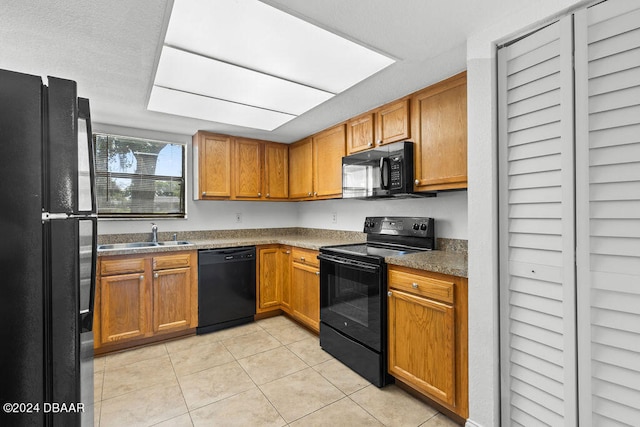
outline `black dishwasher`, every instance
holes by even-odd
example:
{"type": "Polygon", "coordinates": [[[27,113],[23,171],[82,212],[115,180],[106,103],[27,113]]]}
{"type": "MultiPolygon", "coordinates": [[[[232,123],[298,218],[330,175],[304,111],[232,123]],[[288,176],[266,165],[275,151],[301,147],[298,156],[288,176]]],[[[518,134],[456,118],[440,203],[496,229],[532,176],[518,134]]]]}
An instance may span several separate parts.
{"type": "Polygon", "coordinates": [[[255,247],[238,247],[221,249],[199,250],[198,293],[198,326],[196,330],[196,334],[202,334],[254,321],[256,306],[256,254],[255,247]]]}

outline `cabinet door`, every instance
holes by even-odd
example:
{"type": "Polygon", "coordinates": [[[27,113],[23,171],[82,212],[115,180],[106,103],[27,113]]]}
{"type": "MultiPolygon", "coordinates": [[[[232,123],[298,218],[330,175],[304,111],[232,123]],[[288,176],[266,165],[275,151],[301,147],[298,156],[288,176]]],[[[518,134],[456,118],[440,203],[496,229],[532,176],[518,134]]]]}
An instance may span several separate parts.
{"type": "Polygon", "coordinates": [[[226,136],[205,134],[197,134],[193,141],[198,141],[199,187],[199,198],[227,198],[231,196],[231,138],[226,136]]]}
{"type": "Polygon", "coordinates": [[[346,137],[344,125],[340,125],[322,132],[313,137],[313,160],[314,182],[314,197],[330,198],[333,197],[341,197],[342,191],[342,158],[345,154],[346,137]]]}
{"type": "Polygon", "coordinates": [[[349,120],[347,124],[347,148],[348,154],[352,154],[361,151],[374,147],[374,114],[369,113],[359,117],[349,120]]]}
{"type": "Polygon", "coordinates": [[[412,102],[415,148],[415,191],[463,188],[467,187],[467,106],[466,73],[462,73],[426,89],[414,96],[412,102]]]}
{"type": "Polygon", "coordinates": [[[316,331],[319,331],[319,314],[320,310],[319,279],[319,271],[316,267],[293,263],[292,272],[292,301],[291,314],[298,320],[316,331]]]}
{"type": "Polygon", "coordinates": [[[259,278],[258,301],[258,311],[267,311],[279,307],[281,299],[281,289],[279,285],[279,277],[280,273],[278,269],[278,261],[280,250],[278,247],[268,247],[259,249],[259,278]]]}
{"type": "Polygon", "coordinates": [[[284,199],[288,198],[289,192],[289,161],[288,154],[289,148],[287,144],[267,143],[265,147],[265,197],[269,199],[284,199]]]}
{"type": "Polygon", "coordinates": [[[153,279],[153,333],[169,332],[187,329],[191,326],[191,294],[190,290],[191,278],[191,268],[180,268],[175,269],[155,271],[153,279]]]}
{"type": "Polygon", "coordinates": [[[236,139],[235,143],[234,170],[234,194],[235,198],[244,199],[259,199],[262,195],[262,143],[258,141],[245,139],[236,139]]]}
{"type": "Polygon", "coordinates": [[[376,144],[379,145],[410,139],[409,100],[405,99],[388,105],[381,108],[376,112],[376,144]]]}
{"type": "Polygon", "coordinates": [[[280,248],[278,254],[278,267],[277,267],[281,291],[281,308],[289,313],[291,304],[291,264],[292,266],[291,248],[287,246],[280,248]]]}
{"type": "Polygon", "coordinates": [[[313,193],[313,151],[311,138],[308,138],[293,144],[289,148],[289,197],[292,199],[302,199],[312,197],[313,193]]]}
{"type": "Polygon", "coordinates": [[[455,404],[455,345],[454,310],[452,306],[391,289],[388,307],[389,323],[388,327],[389,373],[408,382],[419,390],[450,405],[455,404]]]}
{"type": "Polygon", "coordinates": [[[150,307],[145,277],[143,273],[136,273],[111,276],[103,276],[100,280],[101,289],[100,324],[101,328],[100,335],[102,344],[111,343],[145,337],[149,331],[150,307]]]}

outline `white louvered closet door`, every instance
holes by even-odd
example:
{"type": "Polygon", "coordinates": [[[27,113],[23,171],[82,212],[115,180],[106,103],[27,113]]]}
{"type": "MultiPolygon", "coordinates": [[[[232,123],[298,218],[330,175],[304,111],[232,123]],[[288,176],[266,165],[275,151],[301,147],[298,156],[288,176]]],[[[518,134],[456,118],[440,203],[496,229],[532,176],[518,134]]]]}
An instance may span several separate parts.
{"type": "Polygon", "coordinates": [[[506,426],[572,426],[577,424],[575,300],[575,274],[573,117],[572,18],[568,17],[498,50],[499,109],[500,221],[500,300],[502,424],[506,426]]]}
{"type": "Polygon", "coordinates": [[[577,245],[579,352],[580,426],[640,425],[640,2],[636,0],[608,0],[576,14],[576,99],[577,245]]]}

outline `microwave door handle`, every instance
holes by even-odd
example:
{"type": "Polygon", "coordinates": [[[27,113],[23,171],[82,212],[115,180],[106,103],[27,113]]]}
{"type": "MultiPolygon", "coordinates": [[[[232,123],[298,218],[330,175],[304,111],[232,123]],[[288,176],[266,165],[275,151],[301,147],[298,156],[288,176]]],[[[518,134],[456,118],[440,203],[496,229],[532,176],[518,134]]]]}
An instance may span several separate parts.
{"type": "Polygon", "coordinates": [[[380,160],[380,167],[381,181],[380,187],[384,190],[388,190],[390,186],[390,160],[386,157],[382,157],[380,160]]]}

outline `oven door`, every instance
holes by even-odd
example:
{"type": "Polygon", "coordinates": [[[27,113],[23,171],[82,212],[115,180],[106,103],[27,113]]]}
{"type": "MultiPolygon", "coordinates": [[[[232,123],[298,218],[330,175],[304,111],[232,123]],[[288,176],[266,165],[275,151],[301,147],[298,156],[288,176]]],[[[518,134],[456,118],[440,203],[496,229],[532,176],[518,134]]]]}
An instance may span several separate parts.
{"type": "Polygon", "coordinates": [[[385,275],[386,269],[381,266],[338,256],[321,253],[318,257],[320,261],[320,314],[321,326],[327,325],[339,331],[345,335],[379,352],[382,351],[382,340],[384,320],[385,315],[382,304],[383,300],[381,296],[385,282],[385,275]]]}

